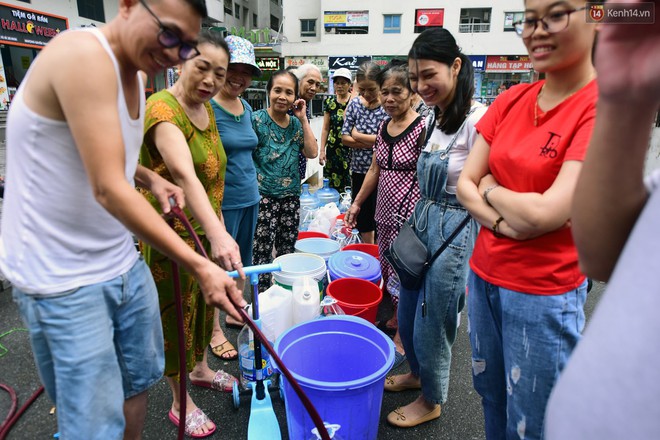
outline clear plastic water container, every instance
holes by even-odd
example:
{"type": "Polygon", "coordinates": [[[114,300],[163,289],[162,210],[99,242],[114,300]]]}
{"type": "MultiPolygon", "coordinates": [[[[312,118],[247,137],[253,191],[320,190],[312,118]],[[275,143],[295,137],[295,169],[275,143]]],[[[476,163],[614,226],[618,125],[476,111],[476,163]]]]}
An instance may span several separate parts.
{"type": "Polygon", "coordinates": [[[316,195],[318,199],[319,206],[323,206],[329,203],[335,203],[335,205],[339,205],[339,193],[336,189],[329,187],[329,179],[325,178],[323,181],[323,187],[316,191],[316,195]]]}
{"type": "Polygon", "coordinates": [[[318,197],[309,191],[309,184],[302,184],[302,192],[300,198],[300,221],[299,230],[306,231],[309,224],[314,218],[316,212],[320,206],[318,197]]]}

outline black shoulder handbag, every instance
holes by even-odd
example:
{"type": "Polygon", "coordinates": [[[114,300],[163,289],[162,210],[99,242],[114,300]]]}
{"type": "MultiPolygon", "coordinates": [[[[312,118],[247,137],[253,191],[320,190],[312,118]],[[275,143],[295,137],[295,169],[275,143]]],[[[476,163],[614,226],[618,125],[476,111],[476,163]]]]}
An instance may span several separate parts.
{"type": "MultiPolygon", "coordinates": [[[[398,275],[401,285],[408,290],[420,290],[426,273],[432,264],[457,236],[472,218],[468,214],[441,246],[430,258],[427,247],[418,237],[410,221],[404,221],[399,233],[388,249],[383,252],[383,256],[390,264],[398,275]]],[[[458,135],[462,130],[473,109],[467,115],[463,123],[452,139],[446,151],[447,155],[455,143],[458,135]]],[[[398,212],[412,192],[412,187],[402,202],[398,212]]]]}

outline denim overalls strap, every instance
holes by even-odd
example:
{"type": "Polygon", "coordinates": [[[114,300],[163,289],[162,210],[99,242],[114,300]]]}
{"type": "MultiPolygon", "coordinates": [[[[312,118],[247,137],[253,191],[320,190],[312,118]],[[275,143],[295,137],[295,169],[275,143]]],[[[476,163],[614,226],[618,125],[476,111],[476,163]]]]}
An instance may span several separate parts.
{"type": "MultiPolygon", "coordinates": [[[[435,203],[457,207],[463,209],[457,200],[455,195],[447,192],[446,187],[448,179],[448,169],[450,152],[456,142],[459,135],[463,130],[470,115],[474,112],[475,108],[473,107],[466,116],[462,124],[452,138],[447,148],[441,151],[422,151],[419,158],[417,166],[417,172],[421,196],[411,218],[411,222],[414,222],[415,229],[422,231],[426,229],[426,224],[428,220],[428,210],[431,205],[435,203]]],[[[435,118],[431,118],[426,141],[427,145],[435,127],[435,118]]]]}

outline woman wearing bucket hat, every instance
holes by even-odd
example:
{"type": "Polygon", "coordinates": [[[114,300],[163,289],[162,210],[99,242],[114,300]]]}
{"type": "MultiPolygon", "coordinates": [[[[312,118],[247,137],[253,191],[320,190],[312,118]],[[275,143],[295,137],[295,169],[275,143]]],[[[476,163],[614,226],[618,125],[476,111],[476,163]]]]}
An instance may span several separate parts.
{"type": "Polygon", "coordinates": [[[324,118],[321,139],[319,162],[324,168],[323,175],[330,180],[330,185],[341,192],[351,184],[349,167],[350,157],[350,150],[342,144],[341,133],[346,107],[350,99],[350,87],[352,83],[352,75],[349,69],[341,68],[334,72],[332,79],[336,96],[330,96],[323,101],[323,108],[324,118]]]}
{"type": "MultiPolygon", "coordinates": [[[[246,100],[240,97],[250,85],[253,78],[261,77],[261,71],[256,64],[254,46],[246,39],[232,35],[225,37],[230,53],[229,65],[224,85],[211,101],[211,105],[214,111],[215,119],[227,157],[227,166],[222,212],[225,226],[240,248],[241,260],[244,266],[250,266],[252,262],[252,249],[260,196],[258,190],[256,169],[251,155],[257,145],[257,137],[252,127],[251,119],[253,110],[246,100]]],[[[236,354],[235,348],[225,337],[219,324],[219,312],[216,308],[214,323],[213,336],[210,343],[213,354],[224,360],[234,358],[236,354]]],[[[227,325],[239,325],[240,323],[230,320],[228,315],[227,325]]]]}

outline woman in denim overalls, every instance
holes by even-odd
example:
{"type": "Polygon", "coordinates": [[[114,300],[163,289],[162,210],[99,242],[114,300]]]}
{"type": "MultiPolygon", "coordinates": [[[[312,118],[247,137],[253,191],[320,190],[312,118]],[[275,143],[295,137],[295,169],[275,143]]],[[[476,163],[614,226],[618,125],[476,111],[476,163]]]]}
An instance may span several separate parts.
{"type": "Polygon", "coordinates": [[[421,388],[422,393],[415,401],[390,413],[387,418],[388,422],[398,427],[410,427],[438,418],[447,396],[452,346],[456,335],[458,316],[465,302],[465,291],[468,269],[468,261],[476,237],[477,227],[475,221],[460,225],[469,215],[456,199],[456,182],[476,134],[474,126],[486,109],[480,104],[471,101],[474,90],[472,65],[468,58],[460,52],[452,35],[446,29],[432,29],[424,32],[416,39],[409,53],[409,71],[411,86],[434,111],[427,126],[426,143],[418,161],[417,170],[421,195],[409,220],[432,255],[456,229],[464,226],[452,242],[430,267],[420,290],[409,290],[402,286],[398,311],[399,329],[411,370],[407,373],[388,377],[385,384],[386,391],[399,391],[421,388]]]}

